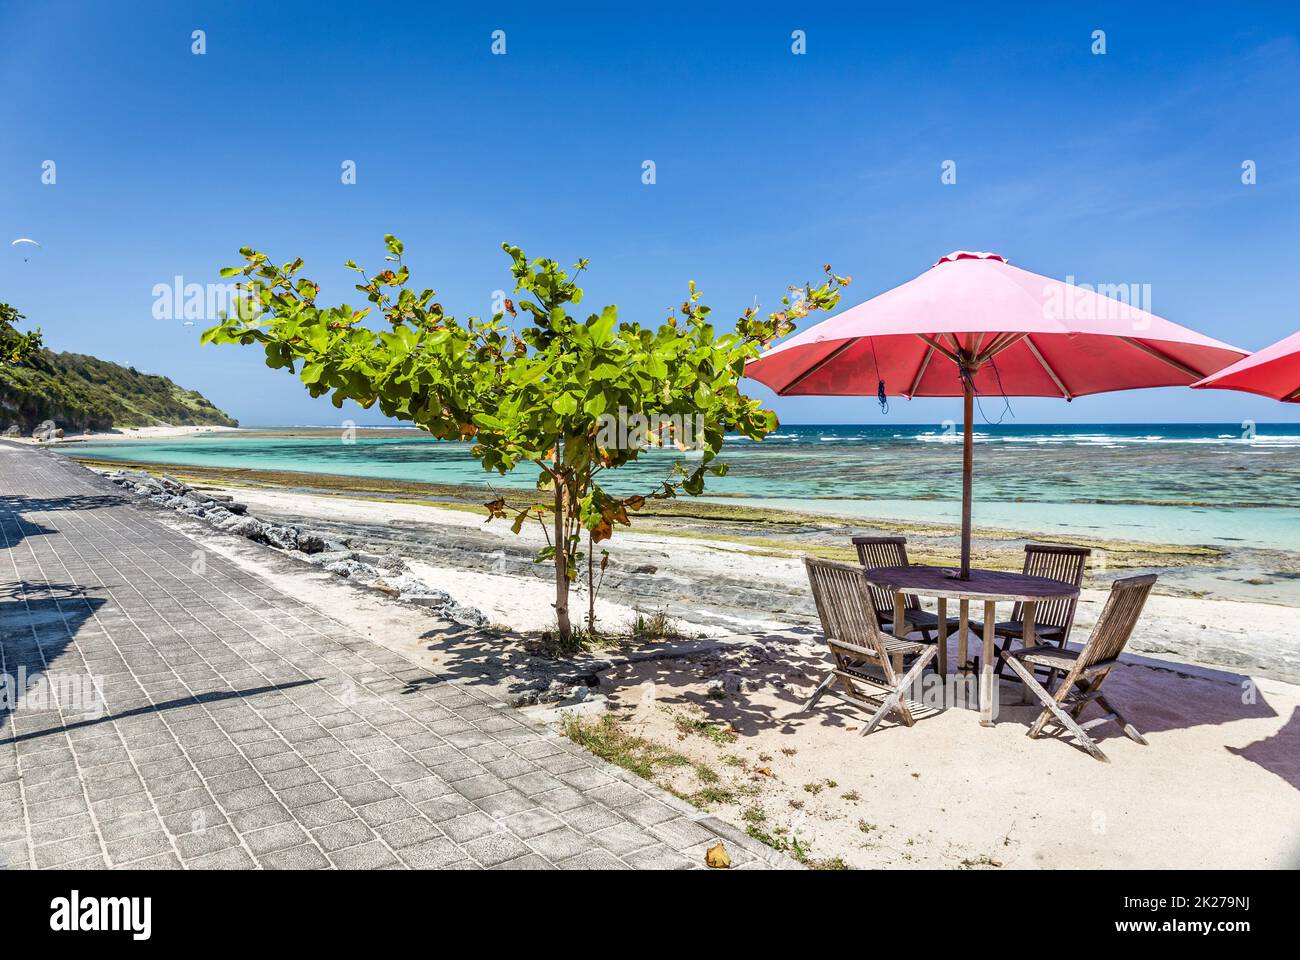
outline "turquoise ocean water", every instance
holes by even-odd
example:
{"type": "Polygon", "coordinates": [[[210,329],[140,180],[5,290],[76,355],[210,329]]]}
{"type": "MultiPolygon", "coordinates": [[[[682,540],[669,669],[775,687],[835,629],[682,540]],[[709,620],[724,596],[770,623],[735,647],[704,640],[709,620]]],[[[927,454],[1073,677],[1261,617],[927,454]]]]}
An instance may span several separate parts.
{"type": "MultiPolygon", "coordinates": [[[[978,427],[975,457],[975,523],[1031,533],[1074,533],[1171,543],[1237,544],[1300,551],[1300,424],[1100,424],[1046,425],[1016,424],[978,427]]],[[[731,473],[709,481],[708,495],[731,502],[884,519],[957,522],[962,444],[958,430],[916,425],[881,425],[785,426],[761,443],[737,439],[723,453],[731,473]]],[[[161,441],[116,441],[79,444],[68,453],[142,462],[296,471],[436,483],[528,487],[536,475],[525,467],[506,477],[485,473],[462,444],[438,442],[416,432],[344,442],[338,429],[307,436],[285,436],[252,430],[161,441]]],[[[627,492],[645,491],[667,476],[676,452],[651,450],[609,480],[610,487],[627,492]]]]}

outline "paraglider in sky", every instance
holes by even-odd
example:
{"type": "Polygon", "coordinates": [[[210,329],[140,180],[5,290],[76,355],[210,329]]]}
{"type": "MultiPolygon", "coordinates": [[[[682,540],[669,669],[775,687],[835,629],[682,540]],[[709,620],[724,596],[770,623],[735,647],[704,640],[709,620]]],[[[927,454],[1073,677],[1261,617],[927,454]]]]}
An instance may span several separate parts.
{"type": "MultiPolygon", "coordinates": [[[[41,244],[32,239],[26,238],[19,238],[11,241],[11,246],[18,247],[21,245],[30,245],[36,248],[41,248],[41,244]]],[[[24,258],[24,262],[28,262],[29,258],[25,256],[24,258]]]]}

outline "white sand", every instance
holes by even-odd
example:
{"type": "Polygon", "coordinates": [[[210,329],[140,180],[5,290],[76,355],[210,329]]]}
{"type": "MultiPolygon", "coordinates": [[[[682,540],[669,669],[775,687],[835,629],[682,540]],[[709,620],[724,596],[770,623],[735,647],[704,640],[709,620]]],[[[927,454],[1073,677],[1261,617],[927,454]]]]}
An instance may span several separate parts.
{"type": "Polygon", "coordinates": [[[726,819],[754,825],[777,839],[797,838],[814,858],[841,857],[849,866],[988,867],[1300,867],[1300,687],[1264,680],[1246,701],[1239,682],[1201,679],[1141,666],[1121,666],[1106,681],[1106,691],[1149,740],[1147,747],[1125,739],[1113,725],[1095,730],[1111,763],[1099,763],[1064,739],[1029,740],[1024,734],[1037,709],[1020,705],[1019,689],[1005,683],[997,724],[985,729],[971,710],[951,709],[922,718],[910,729],[892,723],[861,738],[862,714],[826,698],[808,715],[797,711],[823,669],[820,646],[808,644],[772,659],[736,654],[668,666],[651,663],[621,668],[608,681],[613,704],[626,729],[678,750],[720,774],[722,786],[753,792],[717,809],[726,819]],[[704,691],[707,677],[731,671],[763,684],[757,691],[711,700],[704,691]],[[738,734],[734,744],[719,745],[697,734],[681,735],[675,719],[682,715],[711,721],[738,734]]]}
{"type": "Polygon", "coordinates": [[[241,428],[216,425],[188,426],[166,426],[157,426],[118,428],[108,431],[76,433],[68,431],[64,438],[48,441],[39,441],[29,437],[17,437],[7,438],[18,442],[39,445],[111,440],[156,440],[180,438],[199,434],[236,431],[241,428]]]}

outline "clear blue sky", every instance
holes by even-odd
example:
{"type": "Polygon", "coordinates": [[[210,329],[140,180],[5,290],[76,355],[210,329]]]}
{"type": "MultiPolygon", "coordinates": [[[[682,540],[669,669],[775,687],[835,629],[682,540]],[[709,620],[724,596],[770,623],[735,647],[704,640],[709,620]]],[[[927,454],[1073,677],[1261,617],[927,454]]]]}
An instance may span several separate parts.
{"type": "MultiPolygon", "coordinates": [[[[418,286],[433,286],[455,314],[488,313],[492,291],[507,285],[503,239],[566,262],[589,256],[588,297],[648,321],[659,318],[695,278],[716,311],[730,318],[755,299],[771,306],[788,283],[815,277],[824,261],[855,278],[847,303],[855,303],[916,275],[953,248],[995,250],[1026,269],[1085,282],[1150,283],[1154,312],[1251,350],[1300,329],[1300,54],[1297,17],[1276,4],[1225,11],[1207,3],[1141,13],[1122,3],[1082,13],[1053,6],[927,5],[908,15],[889,7],[686,3],[599,5],[244,3],[0,3],[0,295],[42,326],[50,346],[123,361],[198,389],[247,424],[374,422],[373,414],[341,414],[249,351],[198,346],[198,326],[153,319],[153,286],[177,276],[206,283],[248,243],[283,261],[301,254],[329,296],[354,296],[342,260],[380,264],[384,232],[402,237],[418,286]],[[45,245],[26,262],[7,242],[22,235],[45,245]],[[507,31],[507,55],[490,55],[492,30],[507,31]],[[792,30],[807,31],[807,55],[791,55],[792,30]],[[357,161],[358,184],[340,184],[342,161],[357,161]],[[940,184],[940,164],[957,161],[958,184],[940,184]],[[191,54],[192,30],[206,30],[207,54],[191,54]],[[1107,54],[1091,54],[1092,30],[1106,30],[1107,54]],[[1242,161],[1257,162],[1258,184],[1241,184],[1242,161]],[[42,161],[57,162],[57,184],[41,184],[42,161]],[[641,184],[641,163],[656,161],[657,184],[641,184]]],[[[1240,394],[1167,389],[1062,401],[1014,401],[1018,421],[1300,419],[1300,408],[1240,394]]],[[[880,421],[871,400],[799,398],[774,402],[786,422],[880,421]]],[[[959,416],[959,400],[895,401],[890,420],[925,423],[959,416]]]]}

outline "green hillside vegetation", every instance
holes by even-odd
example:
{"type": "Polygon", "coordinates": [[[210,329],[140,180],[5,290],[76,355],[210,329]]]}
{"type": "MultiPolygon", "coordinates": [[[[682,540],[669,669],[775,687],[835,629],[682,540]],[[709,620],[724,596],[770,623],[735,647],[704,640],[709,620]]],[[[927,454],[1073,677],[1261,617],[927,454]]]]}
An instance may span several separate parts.
{"type": "Polygon", "coordinates": [[[198,392],[185,389],[163,376],[142,373],[138,370],[86,355],[42,350],[24,366],[0,368],[0,421],[5,427],[16,422],[25,434],[47,418],[69,432],[165,424],[238,426],[236,422],[198,392]]]}

